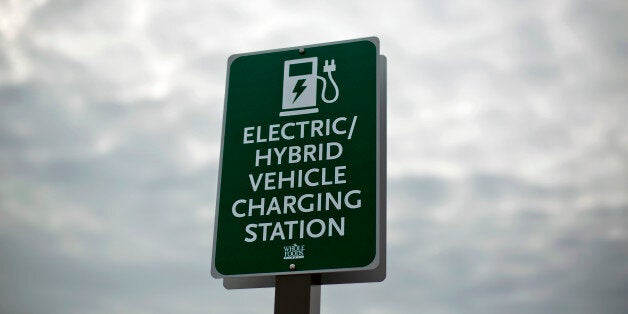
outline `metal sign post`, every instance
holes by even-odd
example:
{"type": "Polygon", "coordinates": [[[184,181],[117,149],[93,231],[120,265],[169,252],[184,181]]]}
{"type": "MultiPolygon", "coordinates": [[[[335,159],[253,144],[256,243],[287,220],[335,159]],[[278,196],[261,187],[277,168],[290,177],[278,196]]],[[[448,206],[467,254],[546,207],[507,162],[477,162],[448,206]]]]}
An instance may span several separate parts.
{"type": "Polygon", "coordinates": [[[275,294],[275,314],[320,314],[320,304],[321,288],[319,280],[321,275],[285,275],[276,277],[275,294]]]}

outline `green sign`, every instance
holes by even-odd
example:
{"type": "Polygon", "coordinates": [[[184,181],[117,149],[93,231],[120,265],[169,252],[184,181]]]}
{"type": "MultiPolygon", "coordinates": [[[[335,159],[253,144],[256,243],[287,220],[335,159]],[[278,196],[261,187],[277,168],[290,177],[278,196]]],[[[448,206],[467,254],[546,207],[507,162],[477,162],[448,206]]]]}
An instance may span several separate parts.
{"type": "Polygon", "coordinates": [[[217,277],[261,275],[293,273],[313,273],[372,269],[378,266],[379,229],[380,163],[379,58],[379,42],[377,38],[364,39],[232,56],[229,60],[223,127],[221,159],[216,212],[212,274],[217,277]]]}

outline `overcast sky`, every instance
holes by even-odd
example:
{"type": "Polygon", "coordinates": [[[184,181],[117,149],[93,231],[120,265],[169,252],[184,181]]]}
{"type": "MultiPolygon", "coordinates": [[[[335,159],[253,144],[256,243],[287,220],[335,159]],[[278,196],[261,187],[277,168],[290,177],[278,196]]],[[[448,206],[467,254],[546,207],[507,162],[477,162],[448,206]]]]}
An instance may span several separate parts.
{"type": "Polygon", "coordinates": [[[82,0],[0,0],[0,313],[272,313],[274,289],[228,290],[209,275],[227,57],[232,54],[371,36],[380,37],[382,54],[388,57],[388,277],[383,283],[323,286],[321,313],[613,313],[628,314],[628,51],[628,1],[257,1],[239,4],[234,1],[82,0]]]}

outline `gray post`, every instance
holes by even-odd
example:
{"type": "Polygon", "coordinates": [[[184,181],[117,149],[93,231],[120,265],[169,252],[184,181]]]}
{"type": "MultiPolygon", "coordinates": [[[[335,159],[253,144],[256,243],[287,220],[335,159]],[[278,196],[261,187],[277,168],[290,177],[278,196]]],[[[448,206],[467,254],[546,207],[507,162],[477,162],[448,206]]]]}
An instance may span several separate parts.
{"type": "Polygon", "coordinates": [[[321,294],[320,285],[320,275],[308,275],[292,275],[276,276],[275,291],[275,303],[274,314],[320,314],[320,298],[321,294]]]}

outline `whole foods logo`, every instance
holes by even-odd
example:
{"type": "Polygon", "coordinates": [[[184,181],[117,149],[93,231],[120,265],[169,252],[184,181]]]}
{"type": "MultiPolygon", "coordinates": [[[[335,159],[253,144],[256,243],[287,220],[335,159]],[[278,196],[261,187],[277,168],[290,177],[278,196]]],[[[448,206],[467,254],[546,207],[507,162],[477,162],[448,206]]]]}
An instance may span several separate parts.
{"type": "Polygon", "coordinates": [[[284,246],[284,259],[300,259],[304,258],[304,245],[299,245],[295,244],[288,246],[284,246]]]}

